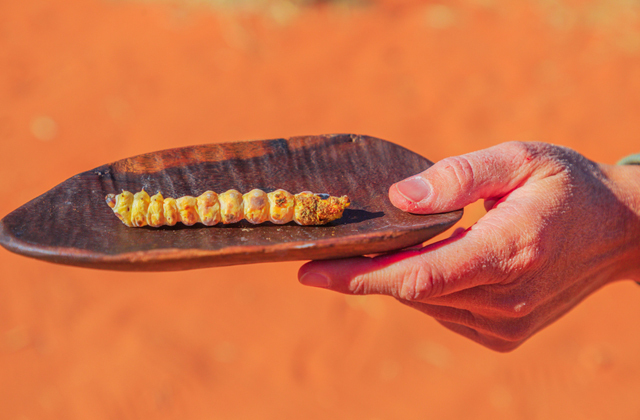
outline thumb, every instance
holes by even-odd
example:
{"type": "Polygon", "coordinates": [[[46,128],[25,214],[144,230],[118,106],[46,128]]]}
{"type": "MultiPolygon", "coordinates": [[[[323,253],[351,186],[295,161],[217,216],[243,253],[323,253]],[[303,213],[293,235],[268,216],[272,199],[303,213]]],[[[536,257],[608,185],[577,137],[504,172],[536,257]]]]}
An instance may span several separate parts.
{"type": "Polygon", "coordinates": [[[451,211],[464,207],[482,198],[491,199],[504,196],[526,181],[537,166],[536,162],[537,148],[535,143],[510,142],[479,151],[459,156],[451,157],[441,160],[425,171],[392,185],[389,191],[389,197],[392,203],[401,210],[421,214],[437,213],[451,211]]]}

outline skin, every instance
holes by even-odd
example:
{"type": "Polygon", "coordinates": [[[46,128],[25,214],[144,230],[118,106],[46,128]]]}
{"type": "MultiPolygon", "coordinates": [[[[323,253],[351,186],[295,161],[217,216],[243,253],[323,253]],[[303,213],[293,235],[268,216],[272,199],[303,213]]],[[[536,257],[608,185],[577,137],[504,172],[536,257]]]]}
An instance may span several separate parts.
{"type": "Polygon", "coordinates": [[[487,212],[476,224],[465,230],[460,228],[449,238],[419,249],[410,249],[380,256],[309,262],[300,268],[300,283],[348,294],[386,294],[434,318],[444,326],[498,352],[513,350],[538,331],[552,323],[592,293],[616,280],[640,280],[640,166],[613,166],[596,163],[569,149],[542,143],[511,142],[465,155],[444,159],[422,173],[391,186],[388,198],[401,210],[419,214],[440,213],[460,208],[483,198],[487,212]],[[426,185],[429,194],[421,200],[415,185],[426,185]]]}

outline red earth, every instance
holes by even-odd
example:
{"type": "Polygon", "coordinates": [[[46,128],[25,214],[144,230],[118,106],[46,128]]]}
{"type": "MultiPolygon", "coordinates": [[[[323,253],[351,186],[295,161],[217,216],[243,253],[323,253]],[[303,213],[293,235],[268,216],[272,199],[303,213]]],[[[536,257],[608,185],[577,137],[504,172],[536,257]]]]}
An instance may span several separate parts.
{"type": "MultiPolygon", "coordinates": [[[[509,140],[537,140],[570,146],[594,160],[609,163],[640,149],[640,5],[626,1],[532,1],[470,0],[438,3],[417,0],[385,1],[356,5],[345,2],[326,2],[304,7],[282,1],[262,2],[258,8],[211,7],[206,1],[181,3],[115,0],[26,0],[0,2],[0,215],[4,215],[71,176],[110,161],[153,150],[205,143],[341,132],[366,134],[394,141],[435,161],[509,140]]],[[[441,327],[433,320],[384,296],[350,297],[300,286],[295,278],[300,262],[251,265],[168,273],[121,273],[57,266],[0,251],[0,414],[1,419],[409,419],[640,419],[640,286],[623,281],[604,289],[510,354],[494,353],[441,327]]],[[[468,207],[461,225],[468,226],[483,215],[482,204],[468,207]]]]}

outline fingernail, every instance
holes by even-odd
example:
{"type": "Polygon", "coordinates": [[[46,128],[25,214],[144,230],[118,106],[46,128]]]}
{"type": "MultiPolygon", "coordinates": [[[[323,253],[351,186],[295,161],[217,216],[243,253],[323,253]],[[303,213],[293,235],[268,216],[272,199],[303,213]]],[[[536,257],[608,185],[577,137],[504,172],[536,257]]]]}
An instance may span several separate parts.
{"type": "Polygon", "coordinates": [[[322,274],[315,272],[307,272],[300,278],[300,282],[305,285],[310,286],[322,288],[328,288],[329,284],[329,279],[322,274]]]}
{"type": "Polygon", "coordinates": [[[430,187],[424,179],[420,177],[415,177],[400,182],[397,184],[397,189],[400,194],[410,201],[415,202],[419,202],[423,200],[429,196],[430,192],[430,187]]]}

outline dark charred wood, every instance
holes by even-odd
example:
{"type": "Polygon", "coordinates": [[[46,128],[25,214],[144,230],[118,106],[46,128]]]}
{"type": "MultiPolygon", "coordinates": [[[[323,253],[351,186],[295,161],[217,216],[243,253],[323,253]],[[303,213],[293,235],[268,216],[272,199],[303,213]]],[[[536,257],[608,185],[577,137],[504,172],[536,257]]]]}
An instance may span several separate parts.
{"type": "Polygon", "coordinates": [[[101,269],[140,271],[181,270],[217,266],[275,261],[340,258],[391,251],[421,243],[452,226],[462,215],[462,210],[436,215],[412,215],[396,209],[388,199],[389,185],[432,166],[430,161],[398,145],[372,137],[343,134],[205,145],[159,151],[125,159],[76,175],[7,215],[0,223],[0,243],[10,251],[52,262],[101,269]],[[155,228],[127,228],[105,203],[105,195],[125,190],[138,191],[143,188],[150,194],[161,192],[165,196],[199,195],[208,190],[219,192],[234,188],[244,193],[256,187],[267,192],[281,188],[293,193],[309,191],[337,196],[348,195],[352,203],[342,218],[323,226],[275,225],[268,222],[254,226],[246,222],[208,227],[202,225],[155,228]]]}

